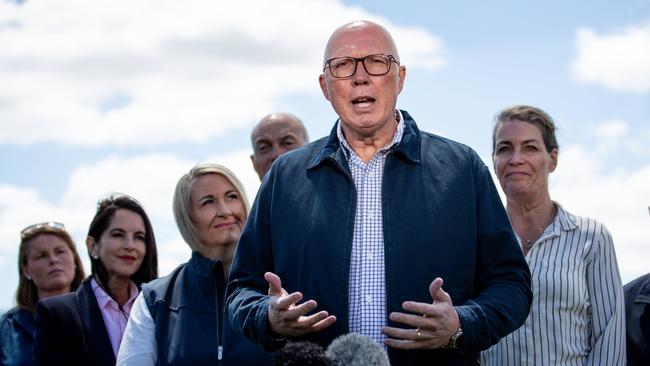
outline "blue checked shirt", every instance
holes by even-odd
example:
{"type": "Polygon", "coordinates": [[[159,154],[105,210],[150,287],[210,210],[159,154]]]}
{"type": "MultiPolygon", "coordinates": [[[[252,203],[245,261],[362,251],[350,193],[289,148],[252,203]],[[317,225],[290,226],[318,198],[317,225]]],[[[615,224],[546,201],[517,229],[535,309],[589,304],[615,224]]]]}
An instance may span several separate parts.
{"type": "Polygon", "coordinates": [[[381,327],[386,325],[386,305],[383,221],[382,210],[382,183],[385,160],[390,148],[400,142],[404,131],[404,125],[401,113],[397,110],[396,117],[399,122],[395,134],[391,143],[377,152],[367,164],[351,149],[344,137],[339,120],[337,128],[338,139],[343,147],[356,189],[357,199],[350,266],[349,289],[349,331],[367,335],[382,345],[385,337],[381,332],[381,327]]]}

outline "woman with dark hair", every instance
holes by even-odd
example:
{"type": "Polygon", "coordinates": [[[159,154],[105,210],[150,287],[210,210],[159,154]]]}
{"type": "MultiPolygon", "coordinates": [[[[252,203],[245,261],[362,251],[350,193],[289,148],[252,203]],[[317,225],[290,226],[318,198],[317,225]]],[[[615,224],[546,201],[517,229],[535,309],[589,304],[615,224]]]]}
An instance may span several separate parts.
{"type": "Polygon", "coordinates": [[[181,265],[169,275],[147,284],[133,306],[132,318],[128,325],[118,358],[118,364],[139,366],[152,365],[271,365],[270,355],[233,330],[225,313],[225,292],[228,275],[240,235],[248,215],[248,203],[242,184],[232,172],[223,166],[212,164],[204,164],[195,167],[181,177],[176,186],[173,204],[174,215],[182,237],[193,251],[189,261],[181,265]]]}
{"type": "Polygon", "coordinates": [[[31,225],[22,230],[18,259],[19,284],[16,294],[16,300],[17,306],[4,314],[0,320],[0,365],[33,365],[34,325],[34,312],[37,302],[46,298],[67,293],[76,290],[85,276],[82,264],[73,241],[62,223],[50,221],[31,225]]]}
{"type": "Polygon", "coordinates": [[[79,365],[114,365],[133,302],[139,293],[141,285],[157,277],[157,251],[151,223],[142,206],[134,199],[125,195],[114,195],[99,202],[97,211],[90,225],[86,242],[91,262],[91,274],[74,293],[48,299],[39,303],[36,309],[36,337],[34,349],[36,364],[79,365]]]}

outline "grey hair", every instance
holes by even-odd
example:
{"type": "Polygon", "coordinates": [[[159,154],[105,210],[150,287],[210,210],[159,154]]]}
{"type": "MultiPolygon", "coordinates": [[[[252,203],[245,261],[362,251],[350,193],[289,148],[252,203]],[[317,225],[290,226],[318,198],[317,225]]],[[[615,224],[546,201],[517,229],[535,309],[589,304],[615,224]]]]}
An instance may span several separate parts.
{"type": "Polygon", "coordinates": [[[193,185],[199,177],[209,174],[218,174],[222,176],[231,183],[238,192],[241,198],[244,208],[246,220],[249,212],[249,202],[243,185],[233,172],[221,165],[209,163],[196,165],[187,173],[180,178],[176,186],[173,199],[173,210],[175,219],[181,235],[185,241],[193,251],[203,252],[204,245],[201,240],[190,215],[191,193],[193,185]]]}
{"type": "Polygon", "coordinates": [[[386,351],[378,344],[368,336],[357,333],[350,333],[337,337],[328,347],[325,352],[326,355],[331,361],[334,366],[390,366],[390,362],[386,351]]]}

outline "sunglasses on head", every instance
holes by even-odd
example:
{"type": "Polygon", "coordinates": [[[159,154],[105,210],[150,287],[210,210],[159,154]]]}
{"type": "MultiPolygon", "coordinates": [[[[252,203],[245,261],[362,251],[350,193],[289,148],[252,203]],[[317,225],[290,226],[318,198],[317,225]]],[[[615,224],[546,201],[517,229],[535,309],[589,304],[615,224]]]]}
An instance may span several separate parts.
{"type": "Polygon", "coordinates": [[[47,222],[38,223],[28,226],[21,231],[21,240],[24,240],[29,237],[37,233],[44,232],[53,232],[51,231],[60,232],[66,232],[64,224],[58,222],[52,221],[47,222]]]}

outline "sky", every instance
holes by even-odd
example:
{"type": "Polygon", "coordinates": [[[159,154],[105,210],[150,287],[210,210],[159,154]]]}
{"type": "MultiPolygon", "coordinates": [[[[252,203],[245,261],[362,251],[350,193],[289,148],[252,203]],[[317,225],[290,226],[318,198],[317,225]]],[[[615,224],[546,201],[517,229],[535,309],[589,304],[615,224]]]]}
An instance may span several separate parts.
{"type": "Polygon", "coordinates": [[[268,112],[289,111],[302,118],[313,140],[328,134],[337,117],[318,86],[325,43],[334,29],[352,20],[365,19],[383,24],[393,35],[408,75],[397,105],[412,115],[420,128],[470,145],[492,170],[490,143],[494,114],[512,104],[530,104],[546,110],[557,121],[560,149],[558,169],[550,175],[550,196],[568,211],[604,222],[613,237],[623,284],[650,270],[650,0],[608,1],[597,0],[559,1],[366,1],[304,0],[219,2],[207,0],[16,1],[0,0],[0,279],[0,310],[13,307],[17,278],[17,253],[20,229],[33,223],[53,220],[65,223],[89,272],[85,238],[98,199],[114,191],[130,194],[143,204],[152,221],[158,246],[161,276],[187,260],[191,252],[180,236],[172,216],[172,193],[178,178],[198,162],[215,162],[230,167],[244,183],[252,203],[260,183],[250,161],[250,130],[268,112]]]}

